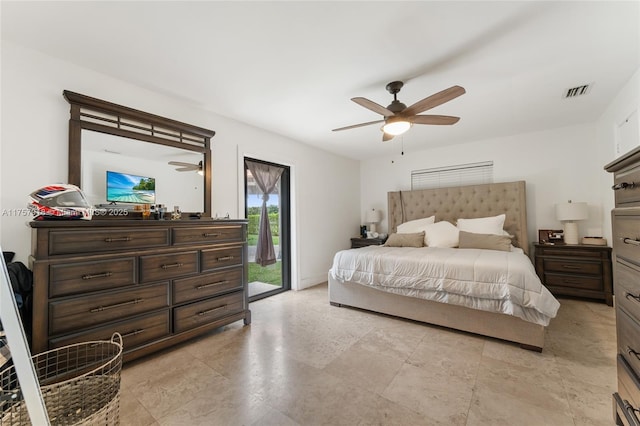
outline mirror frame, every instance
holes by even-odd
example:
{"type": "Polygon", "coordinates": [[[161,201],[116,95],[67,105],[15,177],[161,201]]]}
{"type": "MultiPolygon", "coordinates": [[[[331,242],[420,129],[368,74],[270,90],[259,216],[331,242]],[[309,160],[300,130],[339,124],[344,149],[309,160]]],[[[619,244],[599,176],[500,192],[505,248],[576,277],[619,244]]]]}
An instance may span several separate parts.
{"type": "Polygon", "coordinates": [[[211,217],[212,182],[211,173],[212,156],[210,146],[210,140],[215,135],[215,131],[202,128],[84,95],[64,90],[63,95],[70,105],[68,163],[68,183],[81,187],[82,137],[82,130],[84,129],[162,145],[174,147],[204,154],[203,170],[204,174],[204,211],[191,213],[201,213],[203,217],[211,217]]]}

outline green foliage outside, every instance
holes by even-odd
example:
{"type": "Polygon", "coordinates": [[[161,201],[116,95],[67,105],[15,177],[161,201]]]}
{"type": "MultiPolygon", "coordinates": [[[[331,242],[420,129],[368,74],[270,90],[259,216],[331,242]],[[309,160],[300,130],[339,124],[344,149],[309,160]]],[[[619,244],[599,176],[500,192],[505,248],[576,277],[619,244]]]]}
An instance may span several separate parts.
{"type": "MultiPolygon", "coordinates": [[[[260,217],[260,213],[254,214],[250,213],[251,209],[249,209],[248,220],[248,234],[258,234],[259,225],[260,217]]],[[[278,211],[274,213],[269,213],[269,220],[271,231],[273,236],[279,236],[279,216],[278,211]]]]}
{"type": "Polygon", "coordinates": [[[252,261],[249,264],[249,272],[248,281],[251,282],[256,282],[256,281],[269,284],[280,286],[282,285],[281,266],[281,261],[277,261],[275,264],[264,267],[261,266],[252,261]]]}
{"type": "Polygon", "coordinates": [[[155,190],[155,178],[142,178],[138,184],[132,187],[133,190],[155,190]]]}

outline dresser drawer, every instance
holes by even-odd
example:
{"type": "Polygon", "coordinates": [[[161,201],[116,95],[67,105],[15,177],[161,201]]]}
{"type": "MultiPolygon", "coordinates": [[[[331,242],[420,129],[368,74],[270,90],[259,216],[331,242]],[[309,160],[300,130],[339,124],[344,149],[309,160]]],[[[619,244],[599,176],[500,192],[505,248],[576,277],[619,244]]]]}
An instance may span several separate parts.
{"type": "Polygon", "coordinates": [[[220,293],[243,288],[243,268],[239,266],[231,269],[226,269],[216,273],[203,274],[193,277],[174,280],[173,285],[173,303],[176,304],[213,296],[220,293]]]}
{"type": "Polygon", "coordinates": [[[213,249],[202,250],[201,255],[201,259],[202,271],[208,271],[223,267],[239,265],[243,264],[243,246],[234,246],[230,247],[224,247],[213,249]]]}
{"type": "Polygon", "coordinates": [[[50,333],[54,334],[85,329],[103,323],[133,316],[169,306],[169,283],[161,283],[153,285],[86,296],[51,302],[49,306],[50,326],[50,333]]]}
{"type": "Polygon", "coordinates": [[[616,257],[625,259],[640,266],[640,216],[614,215],[613,220],[613,246],[616,257]]]}
{"type": "Polygon", "coordinates": [[[614,190],[616,207],[620,207],[631,206],[640,203],[640,166],[636,166],[631,168],[614,173],[614,190]]]}
{"type": "Polygon", "coordinates": [[[173,228],[173,244],[177,245],[186,244],[220,242],[225,242],[244,241],[244,238],[242,226],[229,225],[229,226],[196,227],[192,228],[173,228]]]}
{"type": "Polygon", "coordinates": [[[544,268],[545,272],[559,272],[572,274],[602,276],[602,266],[600,262],[579,261],[560,259],[544,259],[544,268]]]}
{"type": "Polygon", "coordinates": [[[640,407],[640,380],[622,356],[618,354],[617,361],[618,391],[621,397],[636,407],[640,407]]]}
{"type": "Polygon", "coordinates": [[[640,323],[640,272],[637,271],[617,261],[615,273],[616,281],[616,302],[618,306],[626,311],[636,322],[640,323]]]}
{"type": "Polygon", "coordinates": [[[98,340],[110,340],[113,333],[116,332],[120,333],[123,339],[123,346],[125,351],[169,335],[170,333],[170,310],[167,308],[161,311],[133,318],[129,320],[118,322],[92,329],[88,331],[52,339],[50,339],[50,348],[56,348],[76,343],[98,340]]]}
{"type": "Polygon", "coordinates": [[[123,250],[165,246],[169,246],[169,230],[165,228],[155,229],[135,229],[121,228],[123,229],[87,230],[61,230],[51,231],[49,237],[49,255],[76,254],[82,254],[98,252],[119,251],[123,250]]]}
{"type": "Polygon", "coordinates": [[[210,323],[229,315],[240,312],[244,309],[243,304],[243,292],[239,291],[228,295],[216,297],[203,301],[194,303],[174,309],[174,332],[182,332],[199,326],[205,324],[210,323]]]}
{"type": "Polygon", "coordinates": [[[575,288],[580,289],[602,291],[603,289],[603,283],[600,277],[587,277],[571,275],[544,273],[544,284],[548,286],[557,286],[575,288]]]}
{"type": "Polygon", "coordinates": [[[629,401],[623,398],[623,397],[619,392],[613,393],[614,412],[616,425],[629,426],[640,426],[640,409],[629,401]]]}
{"type": "Polygon", "coordinates": [[[140,282],[147,282],[158,281],[171,278],[189,275],[198,272],[198,251],[183,252],[167,254],[152,255],[140,256],[140,282]]]}
{"type": "Polygon", "coordinates": [[[617,335],[618,345],[618,351],[624,358],[635,373],[636,375],[640,375],[640,325],[631,318],[625,311],[618,307],[616,314],[617,335]]]}
{"type": "Polygon", "coordinates": [[[53,264],[49,266],[49,291],[50,297],[56,297],[66,295],[104,290],[136,284],[136,258],[130,257],[117,259],[63,264],[53,264]]]}

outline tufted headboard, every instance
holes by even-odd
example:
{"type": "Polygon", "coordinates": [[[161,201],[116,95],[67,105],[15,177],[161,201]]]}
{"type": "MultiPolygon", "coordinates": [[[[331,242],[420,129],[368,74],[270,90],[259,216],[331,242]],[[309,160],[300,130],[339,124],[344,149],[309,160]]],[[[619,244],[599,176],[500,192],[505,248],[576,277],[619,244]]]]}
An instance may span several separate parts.
{"type": "Polygon", "coordinates": [[[521,248],[528,254],[528,245],[526,211],[525,181],[510,182],[432,189],[388,192],[388,225],[389,233],[396,232],[397,225],[407,221],[423,218],[435,215],[437,221],[446,220],[455,225],[457,218],[474,218],[492,216],[506,213],[504,228],[510,234],[514,236],[513,245],[521,248]]]}

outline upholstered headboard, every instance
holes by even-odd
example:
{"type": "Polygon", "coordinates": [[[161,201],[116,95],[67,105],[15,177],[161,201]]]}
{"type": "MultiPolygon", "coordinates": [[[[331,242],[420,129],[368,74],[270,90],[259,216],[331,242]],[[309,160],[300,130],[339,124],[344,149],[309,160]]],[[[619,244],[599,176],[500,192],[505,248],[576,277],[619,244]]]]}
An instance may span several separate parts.
{"type": "Polygon", "coordinates": [[[476,218],[506,214],[504,229],[514,236],[513,245],[521,248],[528,254],[528,245],[526,211],[525,181],[499,183],[432,189],[388,192],[388,228],[390,233],[395,232],[397,225],[410,220],[418,219],[435,215],[437,221],[446,220],[455,225],[457,218],[476,218]]]}

